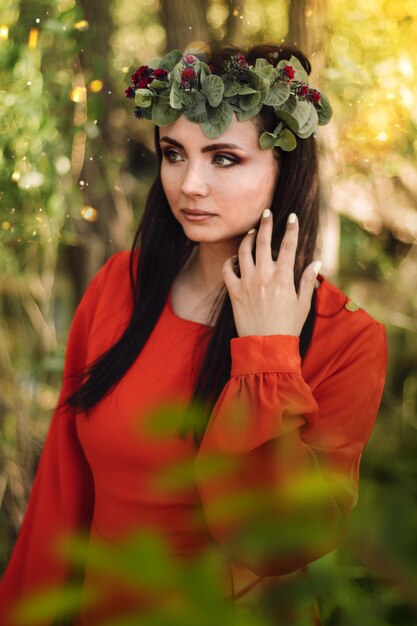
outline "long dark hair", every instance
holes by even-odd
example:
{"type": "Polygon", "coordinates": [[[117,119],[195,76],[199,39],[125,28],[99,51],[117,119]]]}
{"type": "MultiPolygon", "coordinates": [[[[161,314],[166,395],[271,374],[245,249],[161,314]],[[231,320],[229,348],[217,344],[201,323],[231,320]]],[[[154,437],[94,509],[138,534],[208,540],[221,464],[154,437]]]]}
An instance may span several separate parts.
{"type": "MultiPolygon", "coordinates": [[[[196,243],[188,239],[178,221],[173,217],[158,174],[149,192],[143,216],[134,237],[130,253],[129,272],[134,304],[128,326],[116,343],[76,375],[85,382],[61,404],[87,411],[112,390],[135,361],[145,345],[165,306],[172,283],[188,259],[196,243]]],[[[294,273],[294,282],[297,290],[303,270],[312,262],[316,244],[319,210],[318,187],[318,164],[315,140],[312,136],[306,139],[298,139],[296,149],[290,152],[273,149],[280,160],[279,184],[275,187],[273,199],[270,207],[273,215],[272,256],[276,259],[285,230],[288,214],[294,212],[299,216],[299,238],[294,273]]],[[[208,320],[210,324],[196,346],[195,359],[203,344],[207,345],[203,355],[199,354],[200,364],[196,371],[193,393],[185,413],[186,417],[178,433],[181,438],[192,432],[195,446],[200,444],[211,412],[220,394],[230,377],[231,367],[230,340],[237,335],[230,298],[224,285],[217,295],[208,320]]],[[[205,60],[214,66],[214,73],[222,74],[224,60],[238,51],[254,66],[256,58],[265,58],[273,65],[293,55],[297,57],[308,74],[312,71],[309,61],[299,49],[293,46],[272,44],[260,44],[247,49],[230,46],[215,45],[205,60]]],[[[300,354],[303,359],[310,345],[315,321],[315,303],[316,295],[314,290],[311,307],[300,336],[300,354]]],[[[278,122],[271,107],[263,107],[257,118],[259,131],[274,129],[278,122]]],[[[159,141],[159,128],[155,126],[155,147],[160,165],[162,157],[159,141]]],[[[252,254],[255,260],[256,243],[252,254]]]]}

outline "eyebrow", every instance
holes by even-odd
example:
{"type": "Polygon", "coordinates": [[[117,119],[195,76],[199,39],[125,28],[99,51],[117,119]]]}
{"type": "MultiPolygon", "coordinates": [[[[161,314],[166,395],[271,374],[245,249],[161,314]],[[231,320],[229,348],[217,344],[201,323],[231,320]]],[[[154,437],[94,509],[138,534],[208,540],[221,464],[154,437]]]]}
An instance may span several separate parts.
{"type": "MultiPolygon", "coordinates": [[[[204,153],[221,149],[234,149],[245,150],[238,145],[231,143],[217,143],[215,144],[211,144],[202,148],[200,152],[204,153]]],[[[184,146],[179,142],[169,137],[165,136],[160,138],[160,142],[165,142],[173,145],[179,148],[184,150],[184,146]]]]}

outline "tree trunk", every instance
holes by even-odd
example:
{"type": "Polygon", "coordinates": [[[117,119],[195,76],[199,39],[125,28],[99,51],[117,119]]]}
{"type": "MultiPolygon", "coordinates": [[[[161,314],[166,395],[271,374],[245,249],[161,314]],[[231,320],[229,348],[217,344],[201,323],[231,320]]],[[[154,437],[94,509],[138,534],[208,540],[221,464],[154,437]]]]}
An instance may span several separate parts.
{"type": "Polygon", "coordinates": [[[210,38],[209,29],[206,16],[208,5],[208,0],[200,0],[197,2],[194,0],[161,0],[161,13],[162,19],[167,35],[167,51],[178,49],[184,52],[191,42],[203,41],[207,43],[210,38]]]}
{"type": "Polygon", "coordinates": [[[87,144],[87,136],[82,137],[80,147],[82,167],[79,177],[84,183],[82,189],[84,205],[91,206],[97,211],[97,220],[90,222],[83,219],[77,220],[75,226],[80,236],[81,248],[68,248],[71,268],[79,299],[90,280],[110,255],[119,250],[129,247],[128,238],[129,228],[132,216],[124,195],[119,190],[119,167],[112,155],[117,154],[123,162],[124,146],[111,125],[112,113],[114,106],[113,87],[110,81],[110,73],[108,53],[110,49],[109,40],[112,28],[110,12],[110,3],[97,0],[80,0],[84,15],[89,24],[89,37],[91,44],[87,46],[80,60],[80,68],[87,87],[91,80],[103,80],[104,86],[100,92],[87,95],[89,99],[88,105],[93,111],[97,121],[98,135],[91,140],[91,150],[87,144]]]}
{"type": "Polygon", "coordinates": [[[238,4],[233,0],[227,0],[227,5],[229,9],[229,14],[225,24],[225,42],[230,43],[237,46],[242,45],[242,21],[240,18],[244,13],[245,0],[240,0],[238,4]]]}
{"type": "Polygon", "coordinates": [[[306,29],[306,7],[310,0],[291,0],[289,7],[289,29],[287,38],[288,42],[297,46],[304,52],[307,54],[305,47],[307,42],[306,29]]]}

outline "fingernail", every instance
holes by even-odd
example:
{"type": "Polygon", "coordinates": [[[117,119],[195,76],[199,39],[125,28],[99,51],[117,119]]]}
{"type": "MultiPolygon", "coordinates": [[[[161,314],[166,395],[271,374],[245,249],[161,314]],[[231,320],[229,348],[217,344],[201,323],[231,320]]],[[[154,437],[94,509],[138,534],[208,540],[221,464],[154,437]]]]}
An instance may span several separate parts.
{"type": "Polygon", "coordinates": [[[322,266],[322,262],[321,261],[317,261],[314,265],[313,267],[313,271],[315,274],[317,276],[322,266]]]}
{"type": "Polygon", "coordinates": [[[297,217],[295,213],[290,213],[288,217],[288,223],[292,224],[296,222],[297,217]]]}
{"type": "Polygon", "coordinates": [[[271,214],[271,212],[269,208],[268,208],[264,210],[262,214],[262,217],[265,218],[269,217],[271,214]]]}
{"type": "Polygon", "coordinates": [[[256,232],[256,229],[255,228],[251,228],[248,232],[247,234],[252,234],[256,232]]]}

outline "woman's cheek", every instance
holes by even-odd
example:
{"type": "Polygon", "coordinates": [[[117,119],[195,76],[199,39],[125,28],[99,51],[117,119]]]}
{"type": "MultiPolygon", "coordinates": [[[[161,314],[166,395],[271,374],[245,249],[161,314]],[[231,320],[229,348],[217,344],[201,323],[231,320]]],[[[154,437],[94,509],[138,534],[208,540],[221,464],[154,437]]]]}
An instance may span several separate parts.
{"type": "Polygon", "coordinates": [[[162,186],[169,202],[172,202],[175,198],[176,192],[179,188],[178,182],[176,185],[172,178],[172,177],[165,173],[161,173],[161,178],[162,186]]]}

